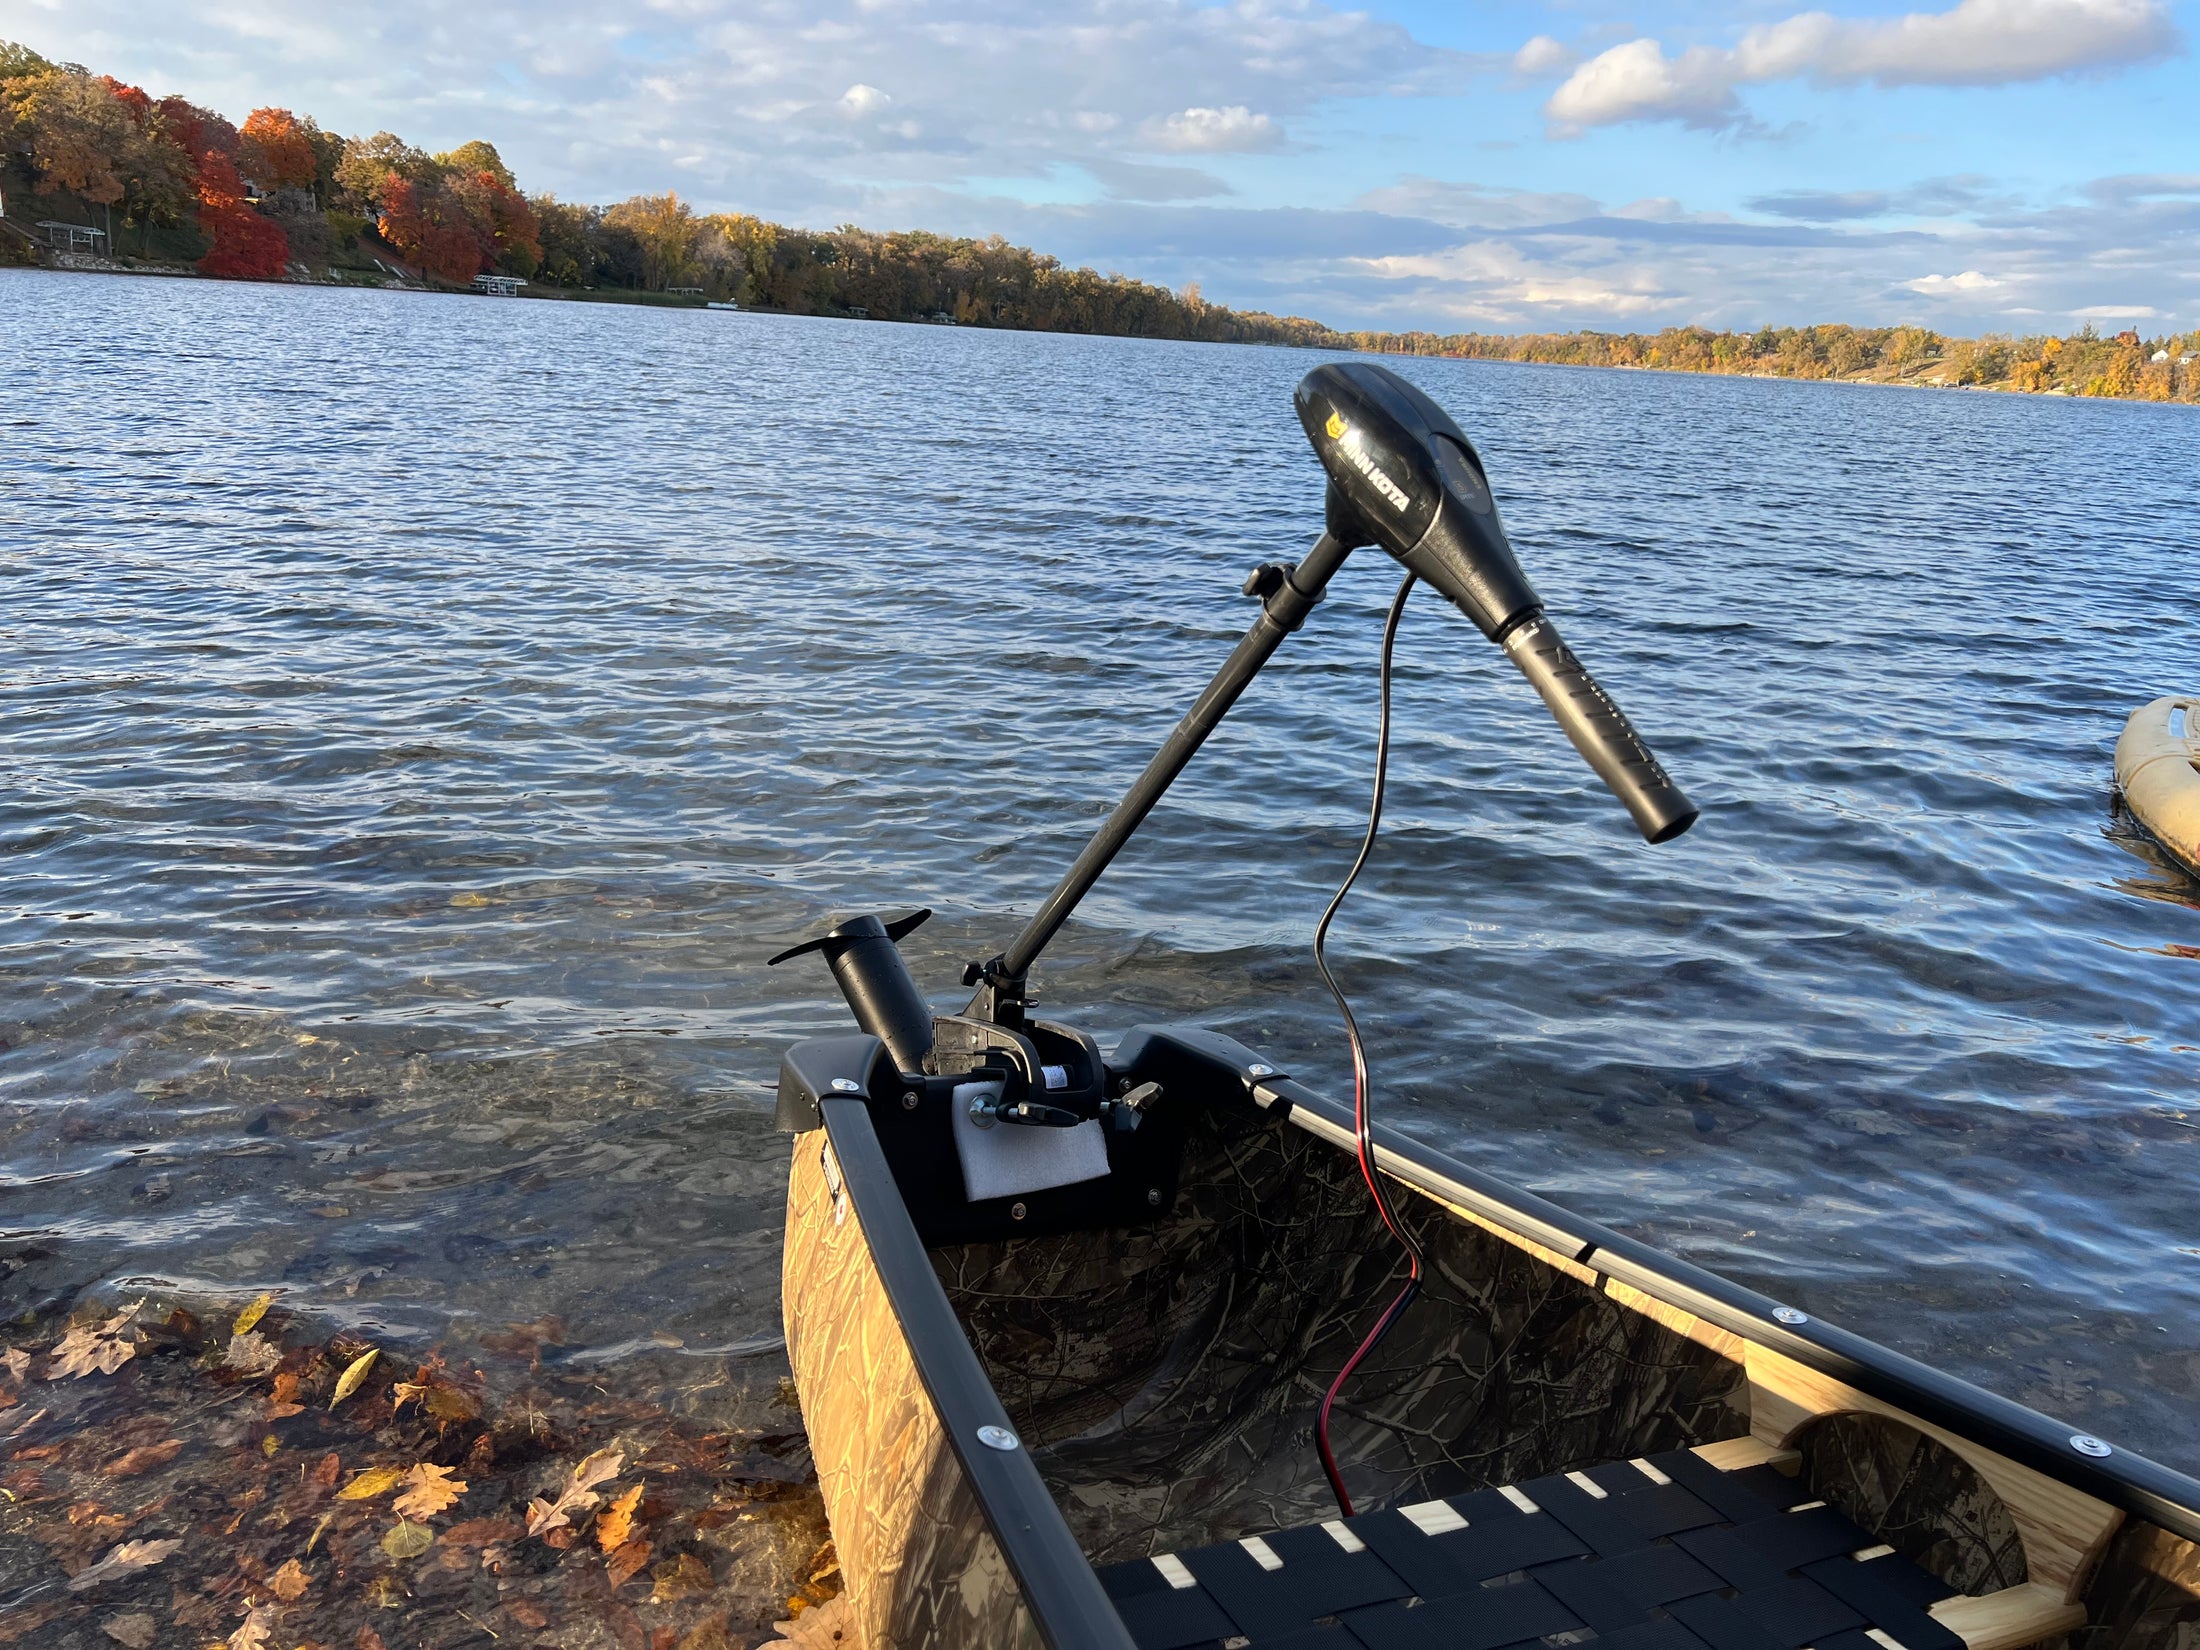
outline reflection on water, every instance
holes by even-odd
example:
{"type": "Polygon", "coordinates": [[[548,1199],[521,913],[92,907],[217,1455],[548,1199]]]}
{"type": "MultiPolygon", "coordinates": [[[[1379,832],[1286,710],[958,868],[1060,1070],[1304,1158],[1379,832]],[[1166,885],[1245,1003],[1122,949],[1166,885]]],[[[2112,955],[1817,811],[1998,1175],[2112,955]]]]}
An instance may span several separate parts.
{"type": "MultiPolygon", "coordinates": [[[[1288,405],[1312,354],[692,313],[23,274],[0,278],[4,939],[0,1162],[9,1311],[64,1304],[88,1283],[230,1308],[267,1289],[320,1333],[457,1349],[551,1316],[570,1328],[542,1360],[640,1401],[776,1390],[780,1143],[767,1090],[784,1042],[843,1023],[823,970],[761,966],[838,910],[935,905],[909,955],[945,1005],[963,962],[1003,943],[1250,617],[1238,580],[1316,532],[1321,480],[1288,405]]],[[[1688,839],[1645,850],[1491,649],[1424,598],[1405,621],[1391,827],[1339,935],[1392,1117],[1458,1154],[1775,1294],[2192,1470],[2200,1363],[2195,892],[2111,818],[2108,756],[2128,709],[2194,683],[2193,498],[2200,430],[2188,409],[1417,361],[1404,369],[1478,437],[1529,568],[1569,632],[1706,810],[1688,839]]],[[[1371,755],[1372,655],[1392,569],[1363,555],[1092,898],[1042,971],[1051,1006],[1107,1037],[1145,1018],[1205,1019],[1339,1085],[1340,1040],[1305,953],[1312,920],[1351,853],[1371,755]]]]}

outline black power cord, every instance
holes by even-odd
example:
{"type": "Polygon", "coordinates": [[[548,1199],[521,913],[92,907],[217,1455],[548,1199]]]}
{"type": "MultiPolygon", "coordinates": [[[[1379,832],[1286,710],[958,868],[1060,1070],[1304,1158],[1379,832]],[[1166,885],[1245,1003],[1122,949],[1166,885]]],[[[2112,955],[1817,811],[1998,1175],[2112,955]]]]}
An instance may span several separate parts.
{"type": "Polygon", "coordinates": [[[1316,1440],[1322,1467],[1343,1516],[1352,1517],[1354,1509],[1334,1457],[1328,1435],[1331,1410],[1344,1384],[1408,1308],[1418,1293],[1423,1273],[1423,1254],[1419,1244],[1398,1216],[1376,1167],[1371,1133],[1369,1069],[1362,1037],[1349,1003],[1330,970],[1324,952],[1331,924],[1369,859],[1377,839],[1385,795],[1391,724],[1391,690],[1394,644],[1406,602],[1417,581],[1410,571],[1400,584],[1388,612],[1381,644],[1379,674],[1379,725],[1374,778],[1367,828],[1357,856],[1316,927],[1313,949],[1315,963],[1342,1016],[1350,1047],[1355,1083],[1355,1131],[1359,1166],[1384,1224],[1409,1257],[1409,1279],[1329,1386],[1317,1415],[1316,1440]]]}

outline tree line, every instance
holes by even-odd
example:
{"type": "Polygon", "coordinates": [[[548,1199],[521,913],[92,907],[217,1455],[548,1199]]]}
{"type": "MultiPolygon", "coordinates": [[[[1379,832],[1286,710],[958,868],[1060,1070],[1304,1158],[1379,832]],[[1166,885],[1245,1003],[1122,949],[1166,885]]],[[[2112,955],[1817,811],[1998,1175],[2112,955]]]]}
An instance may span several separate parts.
{"type": "Polygon", "coordinates": [[[2142,399],[2200,401],[2200,337],[2101,336],[1952,338],[1921,327],[1812,326],[1739,332],[1677,326],[1655,334],[1590,332],[1532,335],[1339,332],[1318,322],[1208,304],[1195,284],[1180,290],[1078,267],[1002,239],[786,227],[746,214],[701,214],[671,192],[598,207],[525,191],[488,141],[430,154],[387,132],[343,138],[284,108],[256,108],[239,124],[176,95],[155,99],[142,89],[0,41],[0,199],[16,236],[0,233],[0,259],[30,257],[24,218],[100,219],[109,257],[190,262],[206,275],[266,279],[351,270],[459,287],[489,273],[577,295],[672,293],[788,312],[1203,341],[1277,344],[1395,354],[1808,378],[1876,379],[2142,399]]]}

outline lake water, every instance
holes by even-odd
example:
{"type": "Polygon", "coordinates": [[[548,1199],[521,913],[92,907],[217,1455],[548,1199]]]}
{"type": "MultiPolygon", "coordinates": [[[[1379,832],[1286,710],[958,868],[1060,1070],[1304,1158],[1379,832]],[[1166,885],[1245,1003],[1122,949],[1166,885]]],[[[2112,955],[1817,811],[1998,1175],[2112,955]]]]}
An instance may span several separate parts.
{"type": "MultiPolygon", "coordinates": [[[[567,1366],[688,1404],[777,1382],[781,1162],[768,1091],[784,1044],[846,1023],[822,967],[762,964],[840,912],[936,907],[907,953],[944,1007],[965,962],[1003,945],[1252,616],[1236,588],[1255,561],[1296,556],[1318,531],[1322,479],[1289,407],[1313,353],[640,309],[24,273],[0,276],[0,1314],[54,1307],[89,1285],[239,1301],[266,1289],[318,1323],[420,1347],[562,1315],[567,1366]]],[[[2185,408],[1417,360],[1399,364],[1479,441],[1526,564],[1563,627],[1705,809],[1682,842],[1645,849],[1494,650],[1424,592],[1404,624],[1388,834],[1336,941],[1376,1057],[1380,1113],[1466,1159],[1770,1293],[2192,1472],[2200,1458],[2200,896],[2113,818],[2109,755],[2132,707],[2200,684],[2200,418],[2185,408]]],[[[1348,1084],[1341,1034],[1308,960],[1309,930],[1355,845],[1372,756],[1375,644],[1395,569],[1363,551],[1042,965],[1049,1007],[1102,1036],[1153,1018],[1199,1019],[1280,1054],[1318,1086],[1348,1084]]]]}

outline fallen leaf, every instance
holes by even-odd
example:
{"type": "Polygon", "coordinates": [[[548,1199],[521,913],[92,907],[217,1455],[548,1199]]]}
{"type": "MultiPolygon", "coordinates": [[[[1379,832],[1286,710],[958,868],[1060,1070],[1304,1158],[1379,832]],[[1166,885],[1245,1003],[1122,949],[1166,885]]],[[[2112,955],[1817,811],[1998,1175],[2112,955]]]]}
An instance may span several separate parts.
{"type": "Polygon", "coordinates": [[[715,1584],[710,1565],[692,1553],[683,1553],[656,1566],[652,1572],[655,1584],[650,1603],[673,1602],[710,1591],[715,1584]]]}
{"type": "Polygon", "coordinates": [[[281,1448],[280,1440],[270,1433],[261,1440],[261,1452],[265,1458],[271,1459],[281,1448]]]}
{"type": "Polygon", "coordinates": [[[103,1632],[110,1638],[132,1650],[149,1650],[157,1634],[157,1624],[149,1614],[139,1612],[110,1618],[100,1624],[103,1632]]]}
{"type": "Polygon", "coordinates": [[[273,1606],[258,1606],[250,1610],[245,1619],[226,1641],[228,1650],[268,1650],[272,1643],[271,1637],[277,1613],[273,1606]]]}
{"type": "Polygon", "coordinates": [[[445,1381],[430,1381],[423,1403],[428,1413],[440,1422],[457,1422],[478,1418],[482,1412],[481,1402],[475,1394],[445,1381]]]}
{"type": "Polygon", "coordinates": [[[321,1537],[336,1517],[333,1511],[323,1515],[309,1536],[305,1551],[306,1555],[310,1556],[321,1537]]]}
{"type": "Polygon", "coordinates": [[[356,1650],[386,1650],[384,1642],[372,1628],[361,1626],[356,1641],[356,1650]]]}
{"type": "Polygon", "coordinates": [[[626,1583],[648,1563],[653,1551],[650,1541],[643,1539],[636,1539],[628,1542],[611,1554],[607,1563],[607,1576],[610,1587],[615,1590],[626,1583]]]}
{"type": "Polygon", "coordinates": [[[124,1542],[115,1547],[101,1560],[73,1577],[68,1584],[71,1592],[82,1591],[114,1576],[133,1574],[163,1561],[184,1544],[180,1539],[124,1542]]]}
{"type": "Polygon", "coordinates": [[[222,1367],[237,1371],[249,1378],[269,1373],[282,1361],[283,1353],[277,1345],[256,1332],[241,1332],[231,1336],[222,1367]]]}
{"type": "Polygon", "coordinates": [[[259,1295],[239,1313],[233,1324],[232,1330],[233,1336],[242,1336],[253,1330],[274,1302],[277,1297],[271,1292],[259,1295]]]}
{"type": "Polygon", "coordinates": [[[271,1402],[281,1404],[294,1402],[299,1395],[300,1377],[296,1372],[287,1372],[276,1375],[269,1394],[271,1402]]]}
{"type": "Polygon", "coordinates": [[[527,1600],[514,1598],[504,1601],[504,1609],[520,1625],[532,1631],[544,1628],[549,1624],[549,1615],[538,1606],[527,1600]]]}
{"type": "Polygon", "coordinates": [[[615,1448],[593,1452],[573,1469],[569,1481],[561,1490],[555,1503],[537,1498],[528,1505],[527,1534],[533,1536],[569,1524],[569,1513],[595,1508],[602,1498],[594,1492],[596,1486],[617,1475],[624,1466],[624,1454],[615,1448]]]}
{"type": "Polygon", "coordinates": [[[443,1540],[447,1545],[482,1546],[515,1538],[522,1533],[519,1526],[504,1518],[484,1518],[465,1521],[452,1527],[443,1533],[443,1540]]]}
{"type": "Polygon", "coordinates": [[[85,1325],[74,1326],[53,1349],[46,1379],[79,1378],[92,1373],[112,1374],[136,1355],[136,1345],[118,1338],[143,1304],[141,1299],[96,1327],[85,1325]]]}
{"type": "Polygon", "coordinates": [[[634,1513],[643,1492],[643,1485],[637,1484],[615,1500],[597,1518],[596,1538],[601,1550],[608,1554],[627,1544],[633,1537],[634,1513]]]}
{"type": "Polygon", "coordinates": [[[409,1560],[425,1552],[434,1544],[435,1534],[424,1525],[401,1519],[382,1539],[380,1545],[383,1551],[394,1560],[409,1560]]]}
{"type": "Polygon", "coordinates": [[[347,1366],[338,1380],[330,1406],[331,1411],[357,1391],[379,1354],[378,1349],[370,1349],[347,1366]]]}
{"type": "Polygon", "coordinates": [[[425,1384],[399,1382],[392,1386],[393,1406],[392,1412],[393,1420],[407,1403],[419,1401],[429,1389],[425,1384]]]}
{"type": "Polygon", "coordinates": [[[134,1448],[107,1464],[101,1471],[108,1477],[126,1477],[138,1475],[171,1462],[183,1449],[182,1439],[171,1438],[161,1443],[134,1448]]]}
{"type": "Polygon", "coordinates": [[[294,1601],[306,1592],[311,1583],[311,1578],[296,1558],[285,1562],[268,1580],[269,1589],[284,1602],[294,1601]]]}
{"type": "Polygon", "coordinates": [[[336,1494],[340,1500],[363,1500],[375,1498],[387,1492],[405,1478],[404,1469],[391,1466],[366,1469],[359,1473],[336,1494]]]}
{"type": "Polygon", "coordinates": [[[468,1487],[466,1481],[452,1478],[452,1468],[422,1463],[414,1466],[404,1477],[409,1489],[393,1505],[402,1518],[423,1519],[445,1511],[465,1493],[468,1487]]]}
{"type": "Polygon", "coordinates": [[[336,1452],[330,1452],[322,1457],[316,1464],[309,1478],[309,1482],[322,1489],[333,1487],[340,1472],[340,1457],[336,1452]]]}
{"type": "Polygon", "coordinates": [[[27,1381],[31,1364],[31,1354],[24,1349],[11,1347],[4,1354],[0,1354],[0,1367],[4,1367],[10,1376],[19,1383],[27,1381]]]}
{"type": "Polygon", "coordinates": [[[847,1595],[842,1594],[822,1605],[802,1611],[794,1619],[775,1622],[772,1626],[782,1636],[761,1646],[759,1650],[844,1650],[854,1643],[854,1623],[847,1595]]]}

